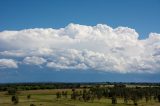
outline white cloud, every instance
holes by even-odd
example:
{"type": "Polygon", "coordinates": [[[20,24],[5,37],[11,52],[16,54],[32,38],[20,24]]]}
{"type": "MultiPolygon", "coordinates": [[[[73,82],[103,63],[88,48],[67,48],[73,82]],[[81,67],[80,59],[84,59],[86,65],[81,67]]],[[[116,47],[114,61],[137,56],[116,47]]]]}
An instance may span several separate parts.
{"type": "Polygon", "coordinates": [[[8,56],[11,57],[9,56],[13,57],[11,56],[17,57],[21,57],[25,56],[26,53],[24,51],[20,50],[13,50],[9,51],[4,51],[0,52],[0,55],[4,56],[8,56]]]}
{"type": "Polygon", "coordinates": [[[90,26],[75,24],[70,24],[64,28],[56,29],[48,28],[44,29],[42,28],[28,29],[17,31],[6,31],[0,32],[0,57],[16,57],[20,58],[20,57],[24,58],[23,63],[28,64],[40,65],[46,62],[46,67],[64,69],[91,69],[95,70],[125,73],[135,72],[136,73],[142,73],[146,72],[151,73],[159,72],[160,68],[160,34],[154,33],[150,33],[149,37],[142,40],[138,39],[139,35],[135,30],[127,27],[119,27],[114,29],[109,26],[101,24],[94,26],[90,26]]]}
{"type": "Polygon", "coordinates": [[[79,64],[72,66],[65,65],[59,64],[52,62],[48,62],[47,65],[47,67],[57,69],[78,69],[79,71],[79,69],[83,70],[87,69],[87,66],[86,65],[82,63],[83,64],[79,64]]]}
{"type": "Polygon", "coordinates": [[[14,60],[10,59],[0,59],[0,68],[18,68],[18,66],[16,62],[14,60]]]}
{"type": "Polygon", "coordinates": [[[25,57],[23,61],[25,64],[38,65],[40,65],[46,62],[47,61],[43,58],[39,57],[32,56],[34,57],[25,57]]]}

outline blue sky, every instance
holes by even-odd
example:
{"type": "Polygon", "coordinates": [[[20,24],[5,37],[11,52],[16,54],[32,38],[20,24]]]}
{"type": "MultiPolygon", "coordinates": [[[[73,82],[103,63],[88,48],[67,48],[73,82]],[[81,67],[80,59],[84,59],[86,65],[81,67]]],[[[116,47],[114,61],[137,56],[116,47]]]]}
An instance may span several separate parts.
{"type": "Polygon", "coordinates": [[[1,0],[0,3],[0,29],[1,31],[6,30],[17,30],[29,28],[47,28],[49,27],[54,28],[58,28],[63,27],[72,22],[73,23],[88,25],[95,25],[99,23],[105,24],[109,25],[113,27],[121,26],[125,26],[136,29],[136,31],[140,34],[140,38],[146,38],[150,32],[155,32],[159,33],[160,32],[159,27],[160,29],[160,21],[158,21],[160,18],[160,12],[159,14],[160,6],[160,1],[158,0],[133,0],[135,1],[127,0],[73,0],[33,0],[35,1],[29,0],[16,0],[12,1],[8,0],[1,0]]]}
{"type": "Polygon", "coordinates": [[[160,27],[160,1],[158,0],[1,0],[0,3],[0,82],[19,82],[48,81],[74,82],[97,81],[133,81],[140,82],[138,81],[151,82],[159,82],[160,68],[160,27]]]}

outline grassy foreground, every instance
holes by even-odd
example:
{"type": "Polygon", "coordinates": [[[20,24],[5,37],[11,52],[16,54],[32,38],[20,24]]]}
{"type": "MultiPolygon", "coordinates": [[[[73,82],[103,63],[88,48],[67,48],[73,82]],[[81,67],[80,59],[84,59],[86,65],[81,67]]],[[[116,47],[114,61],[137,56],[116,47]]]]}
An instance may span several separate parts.
{"type": "MultiPolygon", "coordinates": [[[[30,104],[35,104],[37,106],[134,106],[131,100],[128,104],[124,104],[122,99],[118,98],[118,104],[114,105],[111,104],[111,99],[101,98],[103,99],[99,100],[96,99],[92,102],[86,102],[75,100],[75,101],[70,99],[70,95],[68,95],[68,98],[62,98],[58,100],[57,99],[55,93],[58,91],[56,90],[32,90],[28,91],[23,91],[19,92],[19,96],[18,94],[19,99],[19,103],[15,105],[11,102],[11,95],[6,95],[6,92],[0,92],[0,106],[30,106],[30,104]],[[31,94],[31,98],[29,99],[27,99],[27,95],[30,94],[31,94]]],[[[149,101],[147,104],[144,99],[138,102],[138,105],[141,106],[160,106],[160,103],[153,101],[149,101]]],[[[69,92],[72,90],[70,89],[65,89],[69,92]]]]}

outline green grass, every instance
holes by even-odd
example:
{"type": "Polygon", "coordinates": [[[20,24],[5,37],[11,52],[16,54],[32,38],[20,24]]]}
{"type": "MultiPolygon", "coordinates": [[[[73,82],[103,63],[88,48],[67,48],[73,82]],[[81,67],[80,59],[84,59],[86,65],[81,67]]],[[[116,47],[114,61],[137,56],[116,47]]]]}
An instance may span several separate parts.
{"type": "MultiPolygon", "coordinates": [[[[101,100],[97,100],[97,99],[92,102],[83,102],[76,100],[77,101],[71,100],[69,96],[68,97],[67,99],[64,98],[57,100],[55,95],[53,94],[48,94],[48,90],[46,94],[43,91],[42,95],[39,91],[36,92],[35,90],[34,92],[32,91],[31,97],[28,101],[27,96],[28,92],[27,94],[27,91],[25,95],[25,90],[22,94],[21,92],[18,96],[19,98],[19,103],[15,105],[11,102],[11,96],[9,95],[4,94],[6,93],[0,93],[0,106],[31,106],[29,105],[33,103],[37,106],[133,106],[132,104],[133,104],[131,100],[127,105],[126,105],[123,103],[123,99],[118,98],[118,104],[114,105],[111,104],[111,100],[110,99],[102,98],[101,100]]],[[[139,106],[160,106],[160,103],[154,102],[155,101],[151,101],[147,103],[146,104],[145,100],[142,100],[138,102],[139,106]]]]}

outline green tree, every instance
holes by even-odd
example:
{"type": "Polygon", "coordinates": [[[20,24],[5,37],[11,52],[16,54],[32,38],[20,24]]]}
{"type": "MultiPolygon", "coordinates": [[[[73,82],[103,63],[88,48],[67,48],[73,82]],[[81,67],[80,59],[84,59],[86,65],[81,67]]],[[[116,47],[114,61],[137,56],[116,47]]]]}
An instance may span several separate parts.
{"type": "Polygon", "coordinates": [[[146,104],[149,100],[149,96],[145,96],[146,104]]]}
{"type": "Polygon", "coordinates": [[[138,100],[137,96],[134,95],[132,98],[133,103],[134,105],[138,105],[138,100]]]}
{"type": "Polygon", "coordinates": [[[30,106],[37,106],[34,104],[30,104],[30,106]]]}
{"type": "Polygon", "coordinates": [[[71,99],[76,100],[76,99],[78,96],[78,92],[74,90],[72,90],[71,99]]]}
{"type": "Polygon", "coordinates": [[[66,90],[64,93],[64,97],[67,98],[68,94],[68,92],[66,90]]]}
{"type": "Polygon", "coordinates": [[[112,96],[112,104],[117,104],[117,100],[116,96],[112,96]]]}
{"type": "Polygon", "coordinates": [[[124,98],[124,103],[127,104],[128,103],[128,99],[126,95],[124,98]]]}
{"type": "Polygon", "coordinates": [[[11,101],[15,104],[19,103],[19,99],[17,95],[13,95],[11,99],[11,101]]]}
{"type": "Polygon", "coordinates": [[[158,100],[160,103],[160,95],[158,95],[158,100]]]}
{"type": "Polygon", "coordinates": [[[30,99],[31,97],[31,95],[29,93],[27,96],[27,99],[30,99]]]}
{"type": "Polygon", "coordinates": [[[8,88],[7,90],[9,95],[15,95],[17,92],[18,91],[14,88],[8,88]]]}
{"type": "Polygon", "coordinates": [[[61,98],[61,93],[59,92],[56,93],[56,97],[57,99],[61,98]]]}

